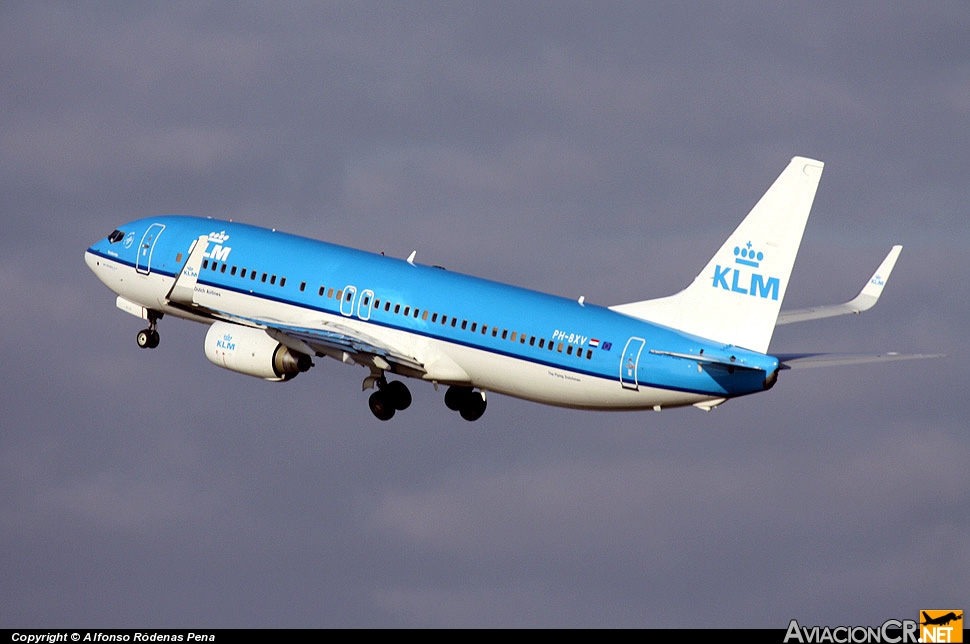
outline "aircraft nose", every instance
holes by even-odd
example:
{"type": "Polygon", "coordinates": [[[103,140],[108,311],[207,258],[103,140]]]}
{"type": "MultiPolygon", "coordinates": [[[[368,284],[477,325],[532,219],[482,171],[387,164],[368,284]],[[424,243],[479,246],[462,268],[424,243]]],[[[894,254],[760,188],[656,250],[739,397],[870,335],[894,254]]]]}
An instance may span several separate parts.
{"type": "Polygon", "coordinates": [[[84,259],[85,263],[92,272],[100,278],[102,274],[102,265],[103,263],[101,258],[94,250],[93,246],[84,252],[84,259]]]}

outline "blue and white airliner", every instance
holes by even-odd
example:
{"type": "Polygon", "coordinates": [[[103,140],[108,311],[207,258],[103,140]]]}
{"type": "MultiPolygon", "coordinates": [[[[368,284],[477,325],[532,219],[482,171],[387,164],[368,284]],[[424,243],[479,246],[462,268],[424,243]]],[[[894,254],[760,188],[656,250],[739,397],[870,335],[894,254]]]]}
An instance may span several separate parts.
{"type": "Polygon", "coordinates": [[[368,401],[373,415],[384,421],[411,404],[411,394],[404,382],[389,375],[421,379],[445,388],[444,403],[467,420],[478,420],[486,409],[486,393],[498,393],[556,406],[596,410],[657,410],[690,405],[708,411],[729,399],[771,389],[782,369],[922,356],[893,354],[853,355],[767,353],[775,325],[864,311],[875,304],[902,248],[895,245],[856,298],[844,303],[792,311],[780,310],[823,167],[819,161],[796,156],[687,289],[668,297],[607,307],[538,292],[416,263],[414,252],[406,261],[240,223],[185,216],[150,217],[124,224],[86,250],[85,261],[98,278],[117,295],[117,307],[149,322],[136,336],[140,348],[159,346],[158,322],[165,314],[210,325],[203,344],[206,357],[219,367],[272,381],[287,381],[312,367],[314,358],[328,357],[367,368],[363,389],[375,389],[368,401]]]}

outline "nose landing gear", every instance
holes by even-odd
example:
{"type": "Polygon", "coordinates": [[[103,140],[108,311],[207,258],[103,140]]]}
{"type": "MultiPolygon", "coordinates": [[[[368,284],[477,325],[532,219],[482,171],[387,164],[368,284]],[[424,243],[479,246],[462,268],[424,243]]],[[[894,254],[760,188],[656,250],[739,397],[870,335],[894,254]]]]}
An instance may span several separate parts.
{"type": "Polygon", "coordinates": [[[155,311],[149,310],[148,312],[149,328],[139,331],[136,337],[136,342],[140,348],[156,348],[159,343],[160,337],[157,331],[157,322],[164,315],[155,311]]]}

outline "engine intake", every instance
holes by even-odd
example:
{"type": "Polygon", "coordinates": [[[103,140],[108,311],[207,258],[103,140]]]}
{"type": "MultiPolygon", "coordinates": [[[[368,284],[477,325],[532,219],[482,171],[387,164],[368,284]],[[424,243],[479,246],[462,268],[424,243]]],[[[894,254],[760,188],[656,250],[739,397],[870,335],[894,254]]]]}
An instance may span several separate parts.
{"type": "Polygon", "coordinates": [[[252,328],[224,322],[215,322],[210,327],[205,338],[205,353],[208,360],[214,364],[225,369],[275,382],[290,380],[300,373],[306,371],[313,365],[310,357],[302,353],[291,350],[271,337],[262,329],[252,328]]]}

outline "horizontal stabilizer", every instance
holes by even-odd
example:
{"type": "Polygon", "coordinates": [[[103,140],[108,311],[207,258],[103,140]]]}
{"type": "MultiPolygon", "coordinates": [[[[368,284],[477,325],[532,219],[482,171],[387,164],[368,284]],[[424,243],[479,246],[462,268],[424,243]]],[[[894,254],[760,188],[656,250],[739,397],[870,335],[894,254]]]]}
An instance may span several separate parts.
{"type": "Polygon", "coordinates": [[[851,300],[840,304],[817,306],[780,312],[777,322],[778,325],[850,314],[857,314],[872,308],[877,302],[901,252],[902,245],[895,245],[857,296],[851,300]]]}
{"type": "Polygon", "coordinates": [[[904,354],[893,352],[878,354],[851,354],[829,353],[779,354],[772,354],[779,359],[782,369],[807,368],[837,366],[861,364],[876,362],[920,359],[946,357],[942,354],[904,354]]]}
{"type": "Polygon", "coordinates": [[[748,365],[743,360],[733,356],[720,356],[708,353],[701,352],[697,354],[672,352],[659,350],[650,350],[650,354],[662,355],[684,359],[710,365],[717,365],[739,369],[745,369],[755,371],[761,371],[763,367],[748,365]]]}

